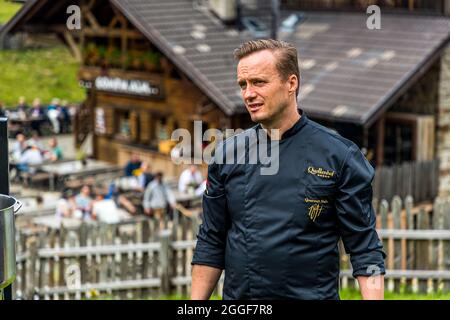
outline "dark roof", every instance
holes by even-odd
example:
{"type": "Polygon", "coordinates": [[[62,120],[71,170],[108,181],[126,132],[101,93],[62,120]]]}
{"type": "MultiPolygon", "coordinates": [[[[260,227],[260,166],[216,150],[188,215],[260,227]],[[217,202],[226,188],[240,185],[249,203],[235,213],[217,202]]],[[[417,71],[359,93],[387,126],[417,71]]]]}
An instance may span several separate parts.
{"type": "MultiPolygon", "coordinates": [[[[432,61],[450,41],[450,19],[442,17],[382,14],[381,30],[369,30],[366,26],[367,15],[363,13],[319,12],[306,12],[306,20],[291,34],[279,33],[279,38],[295,44],[299,51],[302,77],[302,88],[300,96],[300,105],[312,117],[367,125],[375,120],[377,114],[389,107],[404,90],[408,89],[419,75],[424,72],[432,61]]],[[[192,0],[109,0],[120,9],[141,32],[165,54],[207,95],[228,115],[246,112],[236,82],[236,64],[232,56],[233,50],[245,41],[255,37],[247,31],[238,33],[233,27],[226,26],[206,9],[195,8],[192,0]]],[[[256,16],[270,27],[269,8],[263,10],[244,8],[243,13],[256,16]]],[[[292,13],[283,11],[282,18],[292,13]]],[[[245,5],[247,0],[241,0],[245,5]]]]}

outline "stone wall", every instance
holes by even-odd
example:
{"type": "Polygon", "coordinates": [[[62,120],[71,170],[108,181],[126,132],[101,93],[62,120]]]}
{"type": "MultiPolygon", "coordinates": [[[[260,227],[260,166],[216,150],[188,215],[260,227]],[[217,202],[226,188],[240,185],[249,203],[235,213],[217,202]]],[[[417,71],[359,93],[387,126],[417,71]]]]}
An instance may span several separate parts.
{"type": "Polygon", "coordinates": [[[439,196],[450,196],[450,44],[442,55],[441,62],[440,80],[439,95],[437,131],[437,154],[440,160],[440,177],[439,196]]]}

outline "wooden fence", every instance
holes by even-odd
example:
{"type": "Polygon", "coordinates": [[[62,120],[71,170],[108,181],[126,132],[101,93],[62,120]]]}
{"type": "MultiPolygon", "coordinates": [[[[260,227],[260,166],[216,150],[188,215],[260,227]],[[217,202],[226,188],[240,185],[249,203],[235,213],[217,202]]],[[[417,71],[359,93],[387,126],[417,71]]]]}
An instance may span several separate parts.
{"type": "MultiPolygon", "coordinates": [[[[171,296],[186,296],[190,293],[191,274],[191,262],[196,234],[200,222],[197,216],[189,217],[185,216],[176,211],[172,221],[166,222],[165,230],[159,230],[159,224],[150,219],[139,219],[132,222],[113,225],[95,225],[83,224],[77,229],[61,229],[37,233],[18,232],[17,280],[14,284],[17,298],[25,299],[79,299],[94,297],[99,294],[112,298],[125,299],[159,298],[171,296]]],[[[396,291],[427,292],[450,291],[450,202],[436,200],[434,204],[414,207],[411,196],[403,202],[396,196],[389,205],[387,201],[373,202],[377,212],[378,231],[388,255],[386,261],[387,272],[385,282],[387,290],[396,291]]],[[[341,259],[341,287],[355,287],[357,282],[351,277],[351,268],[348,257],[344,252],[340,243],[341,259]]],[[[216,293],[221,294],[222,280],[216,289],[216,293]]]]}
{"type": "Polygon", "coordinates": [[[386,199],[390,202],[395,194],[403,198],[409,195],[413,197],[416,203],[427,201],[432,201],[438,196],[439,176],[439,160],[435,160],[419,162],[406,162],[402,164],[388,167],[383,166],[376,169],[373,184],[373,196],[377,199],[386,199]]]}
{"type": "MultiPolygon", "coordinates": [[[[378,233],[383,242],[384,249],[387,254],[386,263],[387,272],[386,277],[386,290],[400,292],[405,291],[425,293],[429,292],[450,291],[450,201],[438,199],[432,204],[426,204],[414,207],[412,196],[407,196],[404,202],[397,195],[389,204],[385,199],[381,203],[373,202],[377,212],[377,225],[378,233]]],[[[341,281],[343,287],[354,287],[357,283],[351,278],[349,255],[341,255],[341,266],[342,270],[341,281]]]]}
{"type": "Polygon", "coordinates": [[[116,298],[153,298],[175,294],[187,295],[190,284],[190,263],[195,242],[194,236],[197,231],[199,221],[197,217],[189,218],[175,211],[172,221],[166,221],[166,229],[160,230],[157,220],[143,218],[114,225],[84,223],[77,229],[68,229],[63,226],[59,229],[53,229],[40,233],[23,231],[17,233],[17,276],[14,284],[17,299],[78,299],[94,296],[98,293],[116,298]]]}

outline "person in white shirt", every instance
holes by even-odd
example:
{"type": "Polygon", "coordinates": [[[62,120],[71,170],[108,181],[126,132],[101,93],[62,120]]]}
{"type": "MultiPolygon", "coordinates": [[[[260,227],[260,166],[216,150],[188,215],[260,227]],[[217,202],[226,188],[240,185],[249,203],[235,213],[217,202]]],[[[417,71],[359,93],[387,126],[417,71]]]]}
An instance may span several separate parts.
{"type": "Polygon", "coordinates": [[[27,146],[25,134],[19,133],[16,135],[16,139],[12,147],[11,153],[14,160],[19,161],[20,158],[23,152],[26,148],[27,146]]]}
{"type": "Polygon", "coordinates": [[[203,178],[202,174],[197,168],[195,165],[191,165],[190,167],[184,170],[181,174],[179,179],[178,188],[179,192],[186,193],[191,191],[194,192],[202,183],[204,179],[203,178]]]}
{"type": "Polygon", "coordinates": [[[24,151],[20,157],[18,167],[20,171],[27,172],[33,174],[36,172],[36,168],[33,166],[36,166],[41,165],[44,161],[44,159],[41,153],[41,152],[35,144],[31,143],[30,143],[26,150],[24,151]]]}
{"type": "Polygon", "coordinates": [[[105,223],[112,224],[120,222],[121,218],[120,212],[115,203],[113,199],[105,199],[105,194],[100,192],[97,195],[92,207],[92,218],[97,221],[105,223]]]}
{"type": "Polygon", "coordinates": [[[62,194],[62,198],[58,200],[56,207],[56,211],[55,213],[57,218],[68,218],[72,217],[74,210],[76,209],[75,196],[74,192],[70,189],[66,189],[62,194]]]}
{"type": "Polygon", "coordinates": [[[30,145],[34,145],[42,152],[46,151],[45,148],[45,147],[40,137],[38,132],[37,131],[33,131],[30,139],[28,139],[27,143],[30,145]]]}

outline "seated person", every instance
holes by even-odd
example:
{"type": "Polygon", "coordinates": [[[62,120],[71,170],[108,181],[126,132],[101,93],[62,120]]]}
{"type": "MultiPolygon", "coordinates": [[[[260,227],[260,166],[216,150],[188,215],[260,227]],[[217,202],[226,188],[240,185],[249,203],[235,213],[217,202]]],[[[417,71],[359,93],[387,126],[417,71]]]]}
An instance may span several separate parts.
{"type": "Polygon", "coordinates": [[[120,212],[115,203],[113,199],[105,199],[105,193],[101,191],[98,191],[96,197],[95,201],[93,202],[92,209],[92,218],[100,222],[109,223],[116,223],[120,222],[121,218],[120,212]]]}
{"type": "Polygon", "coordinates": [[[26,138],[24,134],[20,133],[19,132],[16,136],[15,142],[13,144],[11,151],[12,157],[15,161],[19,161],[20,157],[27,147],[26,138]]]}
{"type": "Polygon", "coordinates": [[[25,97],[21,96],[22,97],[19,97],[18,105],[16,106],[16,110],[18,113],[20,119],[25,119],[27,118],[27,114],[29,107],[26,103],[26,101],[25,97]]]}
{"type": "Polygon", "coordinates": [[[40,100],[39,98],[35,98],[33,102],[32,107],[29,111],[29,116],[32,120],[31,125],[32,130],[37,131],[40,136],[41,134],[41,125],[46,121],[45,117],[45,113],[40,100]]]}
{"type": "Polygon", "coordinates": [[[109,199],[113,200],[116,204],[117,206],[125,208],[126,211],[133,215],[136,215],[138,211],[135,205],[125,196],[121,194],[119,189],[115,183],[110,183],[108,191],[106,195],[105,194],[105,199],[109,199]]]}
{"type": "Polygon", "coordinates": [[[34,167],[43,164],[44,160],[44,159],[41,152],[37,146],[37,145],[32,142],[29,142],[27,147],[26,149],[22,154],[19,159],[19,163],[16,168],[20,171],[29,173],[33,174],[38,170],[34,167]]]}
{"type": "Polygon", "coordinates": [[[37,131],[33,131],[30,139],[28,139],[28,143],[36,145],[38,149],[42,152],[45,152],[45,148],[40,136],[38,132],[37,131]]]}
{"type": "Polygon", "coordinates": [[[154,179],[154,175],[152,174],[150,170],[151,168],[147,161],[143,161],[141,164],[140,170],[138,175],[137,176],[139,187],[138,185],[138,190],[142,192],[143,192],[149,183],[154,179]]]}
{"type": "Polygon", "coordinates": [[[130,160],[125,167],[125,176],[129,177],[131,176],[135,176],[138,174],[134,172],[139,169],[140,169],[141,165],[141,161],[138,154],[132,152],[130,160]]]}
{"type": "Polygon", "coordinates": [[[58,142],[56,138],[54,137],[49,140],[49,145],[50,149],[45,153],[46,158],[53,162],[64,159],[63,158],[63,156],[62,149],[58,146],[58,142]]]}
{"type": "Polygon", "coordinates": [[[62,194],[61,199],[58,200],[56,208],[56,216],[60,218],[71,218],[76,208],[75,197],[73,190],[69,189],[65,189],[62,194]]]}
{"type": "Polygon", "coordinates": [[[191,166],[183,171],[180,176],[178,186],[179,192],[185,193],[190,192],[195,192],[196,189],[202,184],[203,180],[202,174],[201,173],[197,168],[195,165],[191,165],[191,166]]]}
{"type": "Polygon", "coordinates": [[[68,103],[67,100],[63,100],[60,105],[58,111],[59,109],[58,119],[60,123],[61,127],[61,129],[60,127],[62,133],[69,133],[70,129],[71,121],[71,117],[69,111],[68,103]]]}
{"type": "Polygon", "coordinates": [[[91,216],[93,200],[90,195],[90,188],[88,185],[84,185],[81,189],[80,193],[75,197],[76,211],[75,209],[74,215],[76,218],[88,220],[92,217],[91,216]]]}
{"type": "Polygon", "coordinates": [[[207,185],[207,180],[205,179],[199,186],[196,190],[195,188],[195,195],[200,196],[202,196],[204,193],[206,189],[207,185]]]}

